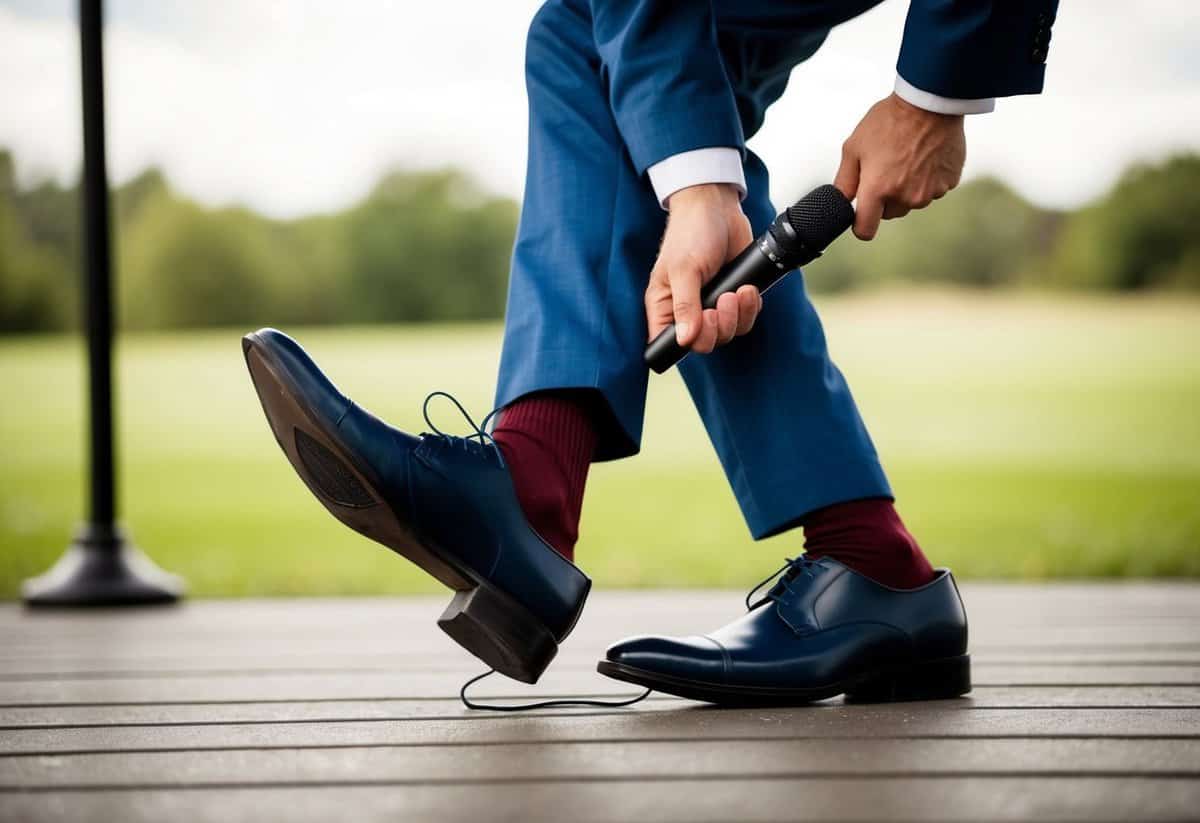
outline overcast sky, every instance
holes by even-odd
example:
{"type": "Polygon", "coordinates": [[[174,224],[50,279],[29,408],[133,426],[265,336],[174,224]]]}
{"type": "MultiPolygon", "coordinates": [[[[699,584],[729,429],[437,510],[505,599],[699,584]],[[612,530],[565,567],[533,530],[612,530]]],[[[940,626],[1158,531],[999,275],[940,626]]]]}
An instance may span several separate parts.
{"type": "MultiPolygon", "coordinates": [[[[384,169],[395,166],[422,168],[453,164],[467,168],[490,190],[520,196],[525,156],[524,33],[537,1],[323,0],[109,0],[107,42],[110,172],[119,182],[152,164],[160,165],[179,189],[210,204],[240,202],[280,217],[338,208],[361,196],[384,169]]],[[[1041,205],[1072,206],[1101,193],[1129,162],[1200,147],[1200,0],[1065,0],[1055,26],[1044,95],[1000,100],[996,113],[969,118],[967,175],[998,174],[1041,205]]],[[[808,184],[833,178],[841,142],[871,103],[890,91],[905,9],[903,0],[890,1],[835,31],[816,57],[794,71],[789,88],[752,144],[773,170],[776,199],[798,194],[808,184]]],[[[78,54],[73,2],[66,0],[0,0],[0,145],[14,149],[22,179],[73,176],[80,164],[78,54]]]]}

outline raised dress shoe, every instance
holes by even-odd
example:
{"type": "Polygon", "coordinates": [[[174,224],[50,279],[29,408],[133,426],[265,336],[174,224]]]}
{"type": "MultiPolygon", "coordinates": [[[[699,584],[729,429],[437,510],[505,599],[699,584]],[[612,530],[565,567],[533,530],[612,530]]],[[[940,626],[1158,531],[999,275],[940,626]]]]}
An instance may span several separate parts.
{"type": "Polygon", "coordinates": [[[256,390],[276,440],[302,480],[322,504],[344,524],[404,556],[456,592],[437,624],[453,639],[496,671],[528,683],[535,683],[579,618],[590,587],[590,579],[547,544],[529,525],[518,502],[503,455],[482,426],[467,438],[443,434],[425,417],[433,432],[414,436],[390,426],[351,401],[326,378],[295,340],[274,329],[263,329],[243,337],[243,352],[256,390]]]}
{"type": "Polygon", "coordinates": [[[814,561],[789,559],[783,575],[758,603],[747,602],[747,614],[710,634],[684,637],[644,636],[629,638],[611,646],[597,670],[611,677],[694,700],[738,705],[803,703],[845,694],[847,699],[865,701],[948,699],[971,691],[966,614],[950,571],[939,569],[933,582],[912,590],[890,589],[827,557],[814,561]]]}

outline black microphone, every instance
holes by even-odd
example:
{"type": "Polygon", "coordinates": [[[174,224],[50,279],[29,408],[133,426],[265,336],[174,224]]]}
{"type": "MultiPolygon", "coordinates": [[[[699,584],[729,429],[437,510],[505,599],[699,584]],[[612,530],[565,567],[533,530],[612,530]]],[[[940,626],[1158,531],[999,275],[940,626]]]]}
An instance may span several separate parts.
{"type": "MultiPolygon", "coordinates": [[[[726,292],[733,292],[745,285],[754,285],[763,294],[788,272],[819,257],[828,245],[854,223],[855,213],[850,201],[833,185],[826,184],[815,189],[779,215],[765,232],[719,271],[701,290],[701,302],[704,309],[715,308],[719,297],[726,292]]],[[[690,351],[678,345],[673,323],[662,331],[647,347],[644,354],[645,363],[657,373],[663,373],[682,359],[690,351]]]]}

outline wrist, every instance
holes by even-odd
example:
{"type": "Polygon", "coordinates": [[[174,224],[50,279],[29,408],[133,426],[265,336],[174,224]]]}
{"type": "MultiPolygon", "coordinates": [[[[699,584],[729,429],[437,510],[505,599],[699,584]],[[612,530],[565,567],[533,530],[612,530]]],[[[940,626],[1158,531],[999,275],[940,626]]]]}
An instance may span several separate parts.
{"type": "Polygon", "coordinates": [[[710,207],[718,205],[724,208],[734,207],[740,209],[741,192],[736,185],[729,183],[705,183],[690,186],[680,189],[670,195],[666,202],[668,211],[675,211],[695,207],[710,207]]]}
{"type": "Polygon", "coordinates": [[[965,119],[963,114],[951,114],[934,111],[916,105],[910,102],[898,94],[894,92],[890,96],[891,102],[905,112],[918,114],[926,117],[933,121],[944,122],[961,122],[965,119]]]}

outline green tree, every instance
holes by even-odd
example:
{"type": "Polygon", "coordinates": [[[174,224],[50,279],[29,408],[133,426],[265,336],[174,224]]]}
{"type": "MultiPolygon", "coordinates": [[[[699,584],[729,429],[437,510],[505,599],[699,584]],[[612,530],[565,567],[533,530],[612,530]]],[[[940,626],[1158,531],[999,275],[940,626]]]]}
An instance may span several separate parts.
{"type": "Polygon", "coordinates": [[[347,249],[349,260],[349,304],[354,317],[373,322],[398,321],[463,320],[499,317],[503,311],[509,256],[516,223],[516,206],[508,199],[486,197],[460,173],[452,170],[421,174],[390,173],[374,189],[363,204],[348,214],[347,249]]]}
{"type": "Polygon", "coordinates": [[[0,332],[53,330],[68,327],[73,321],[76,305],[71,287],[69,272],[59,252],[52,247],[41,246],[32,239],[22,210],[21,193],[17,185],[12,157],[7,151],[0,151],[0,332]]]}
{"type": "Polygon", "coordinates": [[[1055,216],[1037,209],[1001,182],[989,177],[969,182],[926,209],[912,212],[902,220],[883,224],[875,240],[868,243],[859,242],[849,235],[837,242],[805,276],[815,290],[836,291],[879,282],[947,283],[973,287],[992,287],[1015,283],[1028,272],[1045,245],[1045,233],[1055,216]]]}
{"type": "Polygon", "coordinates": [[[1126,172],[1111,192],[1092,205],[1068,217],[1048,266],[1053,281],[1074,287],[1134,290],[1163,287],[1200,289],[1200,154],[1177,155],[1159,166],[1139,165],[1126,172]]]}

